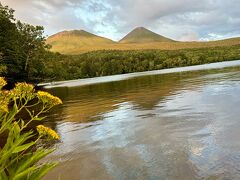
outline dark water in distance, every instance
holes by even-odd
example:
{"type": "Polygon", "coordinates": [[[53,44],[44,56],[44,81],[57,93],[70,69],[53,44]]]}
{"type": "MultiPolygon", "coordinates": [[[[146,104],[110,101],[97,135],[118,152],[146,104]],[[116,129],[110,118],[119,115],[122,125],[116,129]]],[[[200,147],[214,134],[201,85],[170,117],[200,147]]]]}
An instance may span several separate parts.
{"type": "Polygon", "coordinates": [[[83,179],[193,179],[240,179],[240,67],[232,67],[230,68],[156,75],[137,77],[119,81],[75,87],[60,87],[47,90],[63,99],[64,104],[54,109],[51,113],[45,124],[56,129],[63,141],[57,145],[57,149],[48,159],[60,161],[60,165],[50,172],[45,179],[83,179]]]}

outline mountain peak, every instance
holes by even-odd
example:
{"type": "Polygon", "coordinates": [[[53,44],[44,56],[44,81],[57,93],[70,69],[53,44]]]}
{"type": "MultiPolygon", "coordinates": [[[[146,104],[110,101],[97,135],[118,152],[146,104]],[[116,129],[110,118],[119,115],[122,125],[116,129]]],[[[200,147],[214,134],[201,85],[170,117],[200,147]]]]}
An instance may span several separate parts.
{"type": "Polygon", "coordinates": [[[94,50],[97,47],[107,47],[110,45],[115,43],[115,42],[109,39],[99,36],[95,35],[84,30],[71,30],[69,31],[63,31],[49,37],[48,36],[47,43],[49,44],[53,47],[51,51],[65,53],[70,52],[81,51],[85,51],[85,48],[94,50]]]}
{"type": "Polygon", "coordinates": [[[133,30],[149,30],[144,27],[137,27],[133,30]]]}
{"type": "Polygon", "coordinates": [[[90,37],[97,36],[84,30],[64,30],[66,31],[62,31],[51,36],[49,38],[57,37],[70,36],[77,36],[90,37]]]}
{"type": "Polygon", "coordinates": [[[129,33],[122,39],[119,41],[122,43],[140,43],[157,42],[170,42],[174,41],[170,39],[153,32],[149,30],[144,27],[137,27],[129,33]]]}

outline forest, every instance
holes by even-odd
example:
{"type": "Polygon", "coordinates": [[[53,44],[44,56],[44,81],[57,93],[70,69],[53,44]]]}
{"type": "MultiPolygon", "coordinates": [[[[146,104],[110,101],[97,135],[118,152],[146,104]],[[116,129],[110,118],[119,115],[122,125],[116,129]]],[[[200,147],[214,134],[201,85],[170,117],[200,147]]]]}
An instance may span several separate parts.
{"type": "Polygon", "coordinates": [[[79,55],[70,55],[52,54],[52,56],[45,64],[45,80],[65,80],[83,78],[87,78],[94,77],[128,73],[164,69],[169,68],[203,64],[217,62],[225,61],[236,60],[240,59],[240,45],[234,45],[236,46],[222,47],[204,48],[200,49],[166,50],[141,50],[127,51],[113,50],[99,51],[91,52],[79,55]]]}

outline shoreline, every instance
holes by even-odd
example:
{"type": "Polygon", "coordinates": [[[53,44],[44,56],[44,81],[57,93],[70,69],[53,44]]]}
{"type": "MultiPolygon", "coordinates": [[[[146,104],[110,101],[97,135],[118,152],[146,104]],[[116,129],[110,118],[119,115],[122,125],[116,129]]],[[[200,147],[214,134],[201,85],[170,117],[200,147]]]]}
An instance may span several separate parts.
{"type": "Polygon", "coordinates": [[[180,67],[165,69],[156,70],[150,71],[138,72],[123,74],[121,74],[106,76],[97,77],[89,78],[72,80],[58,81],[46,83],[41,83],[37,84],[37,87],[41,87],[47,89],[59,87],[72,87],[88,85],[102,83],[125,80],[136,77],[152,75],[165,74],[176,73],[180,72],[195,71],[201,70],[216,69],[226,68],[229,67],[240,66],[240,60],[233,60],[231,61],[225,61],[213,63],[197,65],[180,67]]]}

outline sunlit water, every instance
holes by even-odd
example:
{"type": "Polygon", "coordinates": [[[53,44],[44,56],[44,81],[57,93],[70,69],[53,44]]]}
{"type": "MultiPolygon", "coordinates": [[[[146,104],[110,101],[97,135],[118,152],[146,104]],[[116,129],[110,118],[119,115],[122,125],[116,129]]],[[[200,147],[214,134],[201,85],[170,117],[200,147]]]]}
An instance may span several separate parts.
{"type": "Polygon", "coordinates": [[[63,99],[64,104],[54,109],[45,123],[57,130],[61,137],[61,142],[56,145],[58,149],[47,159],[60,161],[59,165],[47,175],[45,179],[82,179],[192,179],[240,179],[240,66],[229,68],[210,70],[183,72],[168,74],[159,74],[132,78],[118,81],[74,87],[59,87],[47,90],[63,99]]]}

